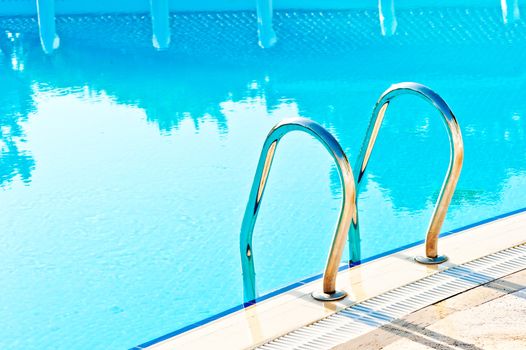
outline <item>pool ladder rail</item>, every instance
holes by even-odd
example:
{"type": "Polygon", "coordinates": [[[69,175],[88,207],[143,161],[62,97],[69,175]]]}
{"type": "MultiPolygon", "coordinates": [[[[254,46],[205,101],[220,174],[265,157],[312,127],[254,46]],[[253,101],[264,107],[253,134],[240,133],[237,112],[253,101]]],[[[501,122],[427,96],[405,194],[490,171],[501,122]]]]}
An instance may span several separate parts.
{"type": "Polygon", "coordinates": [[[262,149],[241,227],[240,240],[240,249],[242,265],[245,303],[256,299],[256,284],[252,241],[253,231],[278,142],[283,136],[292,131],[302,131],[311,135],[325,147],[336,163],[342,189],[342,205],[329,252],[323,276],[323,290],[311,293],[314,299],[322,301],[332,301],[344,298],[348,293],[336,289],[336,278],[347,236],[349,240],[350,263],[360,261],[360,239],[358,215],[357,192],[362,181],[381,125],[389,104],[395,97],[405,94],[416,95],[431,103],[440,113],[447,130],[450,143],[450,162],[426,234],[426,255],[414,257],[416,261],[423,264],[438,264],[447,260],[446,256],[438,254],[437,246],[439,234],[461,172],[464,151],[460,128],[454,115],[444,100],[437,94],[426,86],[417,83],[407,82],[393,85],[382,94],[376,104],[359,154],[354,173],[340,144],[325,128],[311,120],[302,118],[294,118],[283,120],[273,127],[267,136],[262,149]]]}
{"type": "MultiPolygon", "coordinates": [[[[355,168],[355,175],[358,191],[361,184],[375,144],[386,111],[391,101],[402,94],[415,95],[422,98],[436,108],[440,113],[447,130],[450,147],[450,156],[449,165],[427,230],[425,243],[426,249],[426,256],[414,257],[419,262],[425,264],[437,264],[446,261],[447,257],[443,255],[438,255],[437,243],[439,234],[458,181],[462,167],[464,154],[462,135],[456,118],[446,102],[436,92],[421,84],[410,82],[394,84],[381,95],[374,108],[355,168]]],[[[352,240],[359,237],[359,225],[351,227],[349,244],[352,240]]],[[[359,248],[355,247],[351,252],[350,260],[359,260],[359,256],[354,256],[359,248]]]]}
{"type": "Polygon", "coordinates": [[[325,267],[323,283],[323,292],[313,293],[315,299],[328,301],[341,299],[346,296],[345,292],[336,290],[336,278],[347,236],[352,220],[356,223],[356,190],[352,170],[345,154],[337,140],[324,128],[312,120],[301,118],[294,118],[281,121],[271,129],[266,139],[261,153],[242,224],[240,239],[240,244],[244,285],[244,301],[254,300],[256,295],[254,260],[252,244],[253,231],[261,204],[269,173],[278,143],[284,135],[292,131],[302,131],[311,135],[322,144],[332,156],[336,164],[342,188],[342,204],[336,229],[325,267]]]}

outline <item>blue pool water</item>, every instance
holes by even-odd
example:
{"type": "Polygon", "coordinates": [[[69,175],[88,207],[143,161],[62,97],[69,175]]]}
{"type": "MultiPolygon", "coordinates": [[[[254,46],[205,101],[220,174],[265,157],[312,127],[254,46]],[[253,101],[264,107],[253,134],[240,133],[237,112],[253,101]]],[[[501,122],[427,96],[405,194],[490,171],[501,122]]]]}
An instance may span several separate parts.
{"type": "MultiPolygon", "coordinates": [[[[278,11],[275,26],[280,42],[267,52],[258,48],[252,12],[177,14],[173,19],[172,48],[166,52],[152,51],[148,16],[74,16],[58,18],[57,26],[62,46],[51,58],[41,53],[34,18],[0,18],[0,283],[0,347],[4,349],[128,349],[243,303],[238,233],[261,147],[268,130],[282,118],[299,116],[312,118],[334,133],[354,164],[375,100],[392,82],[416,81],[432,87],[447,101],[459,120],[465,143],[465,166],[442,231],[446,231],[526,207],[526,23],[521,19],[504,24],[498,3],[494,7],[410,8],[397,10],[397,28],[394,36],[381,36],[377,9],[326,12],[278,11]]],[[[447,167],[449,152],[446,132],[437,112],[416,97],[400,97],[388,111],[360,196],[361,248],[364,259],[422,239],[447,167]]],[[[292,134],[280,143],[254,235],[259,296],[322,271],[340,205],[338,176],[328,153],[305,134],[292,134]]]]}

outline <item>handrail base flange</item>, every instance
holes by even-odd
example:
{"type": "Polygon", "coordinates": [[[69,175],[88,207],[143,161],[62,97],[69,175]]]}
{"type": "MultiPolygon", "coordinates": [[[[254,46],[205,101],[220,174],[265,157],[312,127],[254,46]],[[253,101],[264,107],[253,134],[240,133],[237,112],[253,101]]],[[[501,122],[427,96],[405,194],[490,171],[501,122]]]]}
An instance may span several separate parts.
{"type": "Polygon", "coordinates": [[[418,256],[414,257],[414,260],[419,263],[427,265],[433,265],[440,264],[448,260],[448,257],[444,255],[439,255],[435,257],[434,258],[425,256],[418,256]]]}
{"type": "Polygon", "coordinates": [[[312,294],[311,294],[313,298],[319,301],[334,301],[342,299],[346,297],[347,296],[347,292],[343,291],[336,291],[332,293],[316,292],[312,292],[312,294]]]}

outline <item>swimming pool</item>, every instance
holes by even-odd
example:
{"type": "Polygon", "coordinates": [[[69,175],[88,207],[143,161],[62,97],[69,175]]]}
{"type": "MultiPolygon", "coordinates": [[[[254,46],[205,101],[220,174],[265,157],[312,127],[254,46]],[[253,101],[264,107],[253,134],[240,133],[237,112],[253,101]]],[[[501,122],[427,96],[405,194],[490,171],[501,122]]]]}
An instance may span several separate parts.
{"type": "MultiPolygon", "coordinates": [[[[525,207],[526,171],[525,100],[526,76],[526,23],[520,19],[504,24],[500,4],[479,6],[409,7],[397,9],[395,34],[383,37],[376,8],[329,11],[276,11],[275,27],[279,40],[275,48],[263,52],[257,45],[253,12],[177,13],[173,18],[171,49],[156,53],[152,48],[148,15],[80,15],[59,17],[56,22],[62,45],[52,57],[41,53],[36,22],[31,17],[0,17],[0,121],[1,125],[0,194],[0,282],[2,286],[0,344],[4,348],[120,349],[133,347],[235,307],[243,302],[239,244],[239,229],[265,133],[280,119],[297,116],[312,118],[329,129],[338,139],[354,164],[375,100],[391,83],[416,80],[438,91],[459,118],[466,150],[463,171],[443,229],[450,230],[525,207]]],[[[390,107],[360,194],[361,244],[363,260],[422,239],[448,163],[448,142],[439,115],[422,100],[403,96],[390,107]]],[[[338,175],[324,149],[304,134],[292,134],[280,144],[254,235],[254,246],[257,251],[258,292],[261,296],[322,271],[340,204],[338,175]]]]}

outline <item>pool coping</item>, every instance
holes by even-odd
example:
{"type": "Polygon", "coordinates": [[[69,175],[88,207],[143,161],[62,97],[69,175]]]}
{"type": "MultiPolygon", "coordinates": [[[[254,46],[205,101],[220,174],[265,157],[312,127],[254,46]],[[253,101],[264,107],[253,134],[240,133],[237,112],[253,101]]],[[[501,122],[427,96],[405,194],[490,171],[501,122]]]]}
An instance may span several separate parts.
{"type": "MultiPolygon", "coordinates": [[[[270,301],[275,297],[278,299],[292,292],[307,288],[309,289],[308,295],[312,289],[312,284],[321,281],[323,274],[318,274],[286,286],[257,298],[247,303],[237,305],[222,312],[214,315],[151,340],[130,349],[135,350],[156,347],[162,343],[173,342],[174,338],[182,339],[185,335],[194,331],[202,329],[213,323],[240,313],[256,309],[261,308],[263,301],[270,301]]],[[[524,225],[526,228],[526,207],[488,218],[459,228],[445,232],[440,235],[441,238],[451,238],[458,236],[457,233],[470,233],[464,231],[470,231],[499,221],[505,219],[512,219],[516,217],[524,217],[524,225]]],[[[392,257],[398,253],[406,251],[413,251],[422,244],[425,240],[421,240],[402,246],[351,264],[352,265],[345,264],[340,267],[338,279],[341,279],[342,275],[354,270],[359,270],[362,265],[368,266],[388,257],[392,257]]],[[[421,265],[417,265],[411,261],[414,266],[418,266],[420,269],[425,268],[433,273],[466,261],[458,261],[460,257],[456,257],[443,265],[429,267],[425,267],[421,265]]],[[[325,308],[329,305],[329,309],[334,313],[343,306],[348,306],[355,303],[345,298],[343,302],[329,303],[322,303],[325,308]]],[[[519,237],[509,240],[500,240],[506,241],[508,246],[504,245],[503,248],[522,243],[526,237],[519,237]]],[[[482,237],[477,237],[476,242],[486,246],[493,246],[494,239],[484,242],[479,242],[482,237]]],[[[442,252],[449,255],[449,249],[443,249],[443,239],[439,243],[439,247],[442,252]]],[[[496,251],[496,249],[490,250],[486,249],[485,255],[496,251]]],[[[411,257],[416,252],[410,252],[407,256],[411,257]]],[[[303,299],[306,295],[302,295],[299,299],[303,299]]],[[[305,325],[299,323],[297,327],[305,325]]],[[[311,323],[316,320],[312,320],[306,324],[311,323]]],[[[480,256],[474,256],[471,260],[480,256]]],[[[349,283],[345,287],[350,288],[349,283]]],[[[309,299],[307,302],[312,303],[309,299]]],[[[285,329],[282,333],[286,333],[285,329]]]]}
{"type": "MultiPolygon", "coordinates": [[[[376,297],[363,301],[312,324],[300,328],[262,345],[259,350],[288,349],[373,349],[383,349],[385,339],[394,334],[405,340],[412,337],[425,348],[440,348],[445,342],[447,348],[459,344],[461,348],[477,349],[471,341],[467,347],[463,347],[460,339],[465,340],[459,332],[459,323],[446,323],[444,331],[452,331],[457,335],[452,338],[446,338],[444,333],[435,333],[426,327],[426,322],[404,323],[404,318],[413,318],[415,313],[428,308],[434,308],[431,314],[440,317],[448,312],[443,302],[447,303],[448,299],[461,297],[462,301],[454,302],[455,306],[469,310],[474,306],[469,305],[473,289],[483,288],[496,293],[508,292],[512,289],[526,291],[525,283],[496,282],[513,274],[521,273],[526,283],[526,244],[521,244],[468,262],[431,275],[417,281],[391,290],[376,297]],[[423,334],[427,339],[422,339],[423,334]]],[[[487,293],[475,298],[481,304],[489,302],[487,293]]],[[[510,317],[507,326],[518,330],[518,323],[510,317]]],[[[385,347],[391,349],[404,349],[412,346],[407,344],[405,346],[385,347]]],[[[505,335],[502,331],[494,333],[496,340],[505,335]]],[[[476,319],[470,327],[481,328],[476,319]]],[[[476,344],[483,348],[489,344],[476,344]]],[[[518,311],[522,309],[520,305],[515,305],[518,311]]],[[[526,297],[522,303],[526,304],[526,297]]]]}

